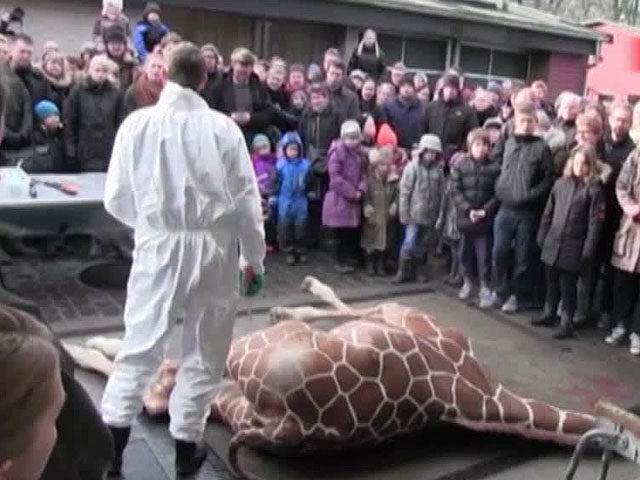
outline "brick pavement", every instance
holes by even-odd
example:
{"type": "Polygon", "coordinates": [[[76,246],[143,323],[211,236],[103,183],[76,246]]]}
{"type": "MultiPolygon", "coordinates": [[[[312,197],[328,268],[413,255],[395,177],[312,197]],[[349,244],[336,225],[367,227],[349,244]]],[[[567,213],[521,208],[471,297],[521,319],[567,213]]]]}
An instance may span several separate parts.
{"type": "MultiPolygon", "coordinates": [[[[103,282],[120,284],[117,288],[99,289],[88,286],[81,281],[79,273],[88,267],[100,264],[101,260],[89,261],[69,256],[28,258],[15,258],[13,264],[3,268],[6,286],[12,291],[34,302],[41,308],[44,317],[59,334],[66,335],[94,333],[122,329],[122,315],[125,297],[125,273],[120,267],[111,279],[103,278],[103,282]]],[[[250,302],[243,300],[240,312],[263,312],[274,305],[297,305],[312,302],[312,297],[301,293],[298,287],[306,276],[313,275],[335,288],[345,299],[352,301],[425,291],[425,285],[391,286],[389,277],[369,277],[361,270],[351,275],[341,275],[334,272],[331,256],[324,251],[311,252],[309,265],[287,266],[282,255],[278,253],[269,256],[266,262],[267,276],[264,290],[250,302]]]]}

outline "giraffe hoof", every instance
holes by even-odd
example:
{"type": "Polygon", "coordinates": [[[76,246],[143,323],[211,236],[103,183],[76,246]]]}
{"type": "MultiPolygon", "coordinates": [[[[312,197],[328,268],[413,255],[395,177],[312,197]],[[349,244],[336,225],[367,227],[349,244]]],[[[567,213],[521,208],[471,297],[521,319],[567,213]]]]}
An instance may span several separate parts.
{"type": "Polygon", "coordinates": [[[282,307],[274,307],[270,310],[269,317],[269,321],[271,325],[275,325],[282,321],[284,316],[284,312],[282,307]]]}

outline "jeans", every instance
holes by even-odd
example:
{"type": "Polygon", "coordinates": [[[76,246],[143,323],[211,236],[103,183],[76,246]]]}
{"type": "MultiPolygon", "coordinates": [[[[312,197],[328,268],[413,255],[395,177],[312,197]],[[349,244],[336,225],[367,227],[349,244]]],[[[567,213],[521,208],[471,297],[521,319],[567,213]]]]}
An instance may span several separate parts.
{"type": "Polygon", "coordinates": [[[477,278],[482,285],[489,285],[491,268],[491,253],[492,235],[489,231],[485,233],[463,233],[460,243],[459,254],[464,280],[473,280],[477,278]]]}
{"type": "Polygon", "coordinates": [[[425,226],[414,224],[407,224],[405,228],[404,240],[400,250],[400,260],[422,259],[427,255],[428,243],[431,237],[433,230],[430,228],[425,226]]]}
{"type": "Polygon", "coordinates": [[[495,219],[494,228],[493,262],[495,287],[498,297],[503,300],[514,294],[520,299],[527,290],[528,275],[532,257],[532,253],[539,224],[539,216],[534,213],[515,211],[505,207],[501,207],[495,219]],[[510,276],[510,268],[513,264],[513,270],[510,276]]]}
{"type": "Polygon", "coordinates": [[[576,311],[577,299],[577,286],[578,274],[559,269],[555,267],[548,266],[546,271],[547,275],[547,284],[546,305],[550,312],[555,313],[561,300],[563,313],[572,319],[576,311]]]}

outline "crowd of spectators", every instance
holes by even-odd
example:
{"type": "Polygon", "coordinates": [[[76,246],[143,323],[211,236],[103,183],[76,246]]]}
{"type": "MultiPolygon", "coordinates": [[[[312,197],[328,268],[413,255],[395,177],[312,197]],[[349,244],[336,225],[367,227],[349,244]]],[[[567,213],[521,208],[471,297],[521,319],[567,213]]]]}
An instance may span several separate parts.
{"type": "MultiPolygon", "coordinates": [[[[330,244],[335,252],[335,269],[346,275],[364,266],[370,275],[395,274],[392,282],[425,281],[430,278],[428,257],[446,247],[452,267],[447,282],[460,287],[459,297],[467,302],[476,296],[480,307],[516,312],[528,305],[544,307],[535,325],[557,327],[555,338],[573,337],[576,328],[597,323],[610,332],[605,341],[614,345],[630,337],[632,354],[640,355],[640,308],[636,305],[640,283],[640,179],[635,142],[640,138],[640,109],[620,100],[609,104],[591,103],[574,92],[564,92],[551,103],[545,81],[535,80],[529,86],[506,79],[475,88],[468,86],[462,71],[456,67],[433,79],[398,62],[388,66],[374,30],[366,30],[346,63],[340,51],[330,47],[316,65],[290,64],[280,56],[260,61],[248,48],[236,47],[227,60],[213,44],[201,45],[209,76],[200,94],[209,106],[230,116],[243,132],[252,156],[261,195],[264,199],[267,240],[271,251],[281,251],[290,265],[307,262],[307,249],[330,244]]],[[[122,120],[134,110],[156,104],[162,93],[171,52],[183,39],[163,22],[160,5],[148,1],[141,21],[132,27],[118,0],[107,0],[88,41],[75,56],[64,55],[54,40],[44,43],[40,58],[34,58],[34,42],[24,32],[0,38],[0,61],[8,94],[5,133],[0,146],[1,165],[21,164],[29,172],[105,172],[108,166],[115,135],[122,120]]]]}

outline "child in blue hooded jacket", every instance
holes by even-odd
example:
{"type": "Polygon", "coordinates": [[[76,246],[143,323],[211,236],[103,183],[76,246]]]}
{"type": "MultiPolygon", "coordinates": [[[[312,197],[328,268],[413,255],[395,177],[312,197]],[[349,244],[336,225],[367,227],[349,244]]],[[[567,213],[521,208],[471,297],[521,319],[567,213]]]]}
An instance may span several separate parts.
{"type": "Polygon", "coordinates": [[[273,195],[270,200],[271,205],[277,202],[278,214],[278,238],[280,250],[287,254],[286,262],[290,265],[307,262],[305,241],[308,216],[308,202],[307,193],[311,170],[310,162],[303,155],[303,147],[301,138],[297,132],[289,132],[284,134],[280,142],[282,150],[284,156],[278,160],[274,182],[273,195]]]}

